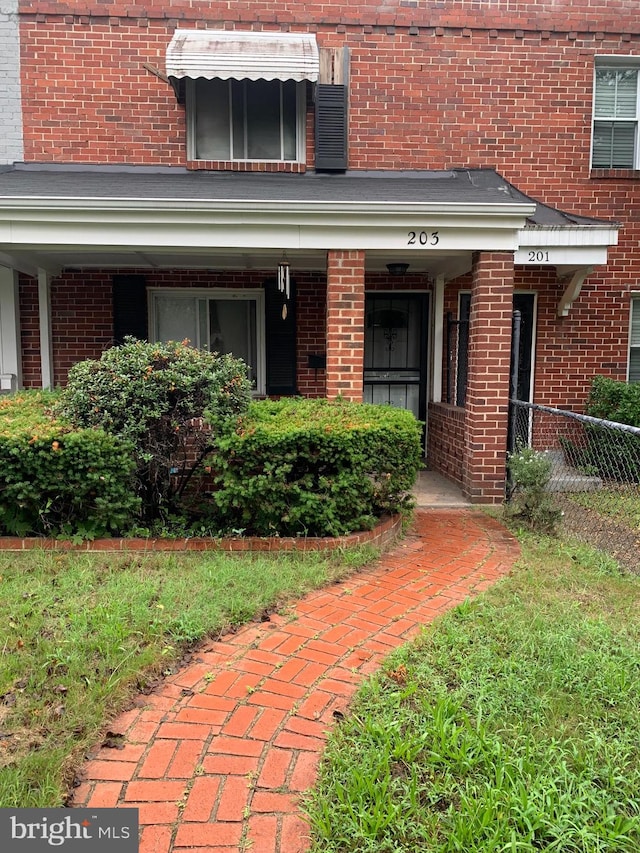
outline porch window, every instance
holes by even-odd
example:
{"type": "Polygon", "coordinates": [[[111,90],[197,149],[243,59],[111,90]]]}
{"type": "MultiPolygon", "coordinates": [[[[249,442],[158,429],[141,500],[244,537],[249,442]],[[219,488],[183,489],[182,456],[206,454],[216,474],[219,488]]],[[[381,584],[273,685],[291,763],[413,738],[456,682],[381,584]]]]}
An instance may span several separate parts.
{"type": "Polygon", "coordinates": [[[640,381],[640,294],[632,296],[631,303],[630,333],[629,348],[628,371],[628,382],[636,382],[640,381]]]}
{"type": "Polygon", "coordinates": [[[242,359],[249,366],[249,374],[256,393],[263,394],[265,389],[264,348],[264,291],[248,290],[239,291],[191,289],[187,292],[178,290],[159,289],[150,291],[150,323],[152,340],[163,341],[188,339],[194,346],[223,354],[229,354],[242,359]]]}
{"type": "Polygon", "coordinates": [[[597,65],[595,72],[592,154],[592,168],[611,168],[640,169],[639,160],[638,123],[640,116],[639,100],[640,90],[638,83],[639,67],[628,63],[624,66],[606,63],[597,65]]]}
{"type": "Polygon", "coordinates": [[[201,79],[187,81],[187,108],[189,135],[189,160],[304,162],[305,84],[289,80],[230,80],[201,79]]]}

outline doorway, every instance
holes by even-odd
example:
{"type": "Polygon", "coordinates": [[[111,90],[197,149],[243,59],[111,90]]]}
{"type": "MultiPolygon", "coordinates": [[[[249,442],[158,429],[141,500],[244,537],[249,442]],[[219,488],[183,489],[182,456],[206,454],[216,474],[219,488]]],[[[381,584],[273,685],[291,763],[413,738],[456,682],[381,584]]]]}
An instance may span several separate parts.
{"type": "Polygon", "coordinates": [[[420,421],[426,421],[427,362],[428,294],[420,293],[372,293],[365,296],[364,397],[364,402],[387,404],[410,410],[420,421]]]}
{"type": "MultiPolygon", "coordinates": [[[[515,399],[526,402],[532,402],[535,337],[535,312],[536,302],[534,293],[516,293],[513,298],[513,307],[514,311],[513,322],[511,364],[511,394],[515,382],[515,399]]],[[[525,415],[521,409],[517,418],[510,417],[509,422],[508,448],[513,449],[519,445],[529,445],[531,426],[530,410],[525,415]]]]}

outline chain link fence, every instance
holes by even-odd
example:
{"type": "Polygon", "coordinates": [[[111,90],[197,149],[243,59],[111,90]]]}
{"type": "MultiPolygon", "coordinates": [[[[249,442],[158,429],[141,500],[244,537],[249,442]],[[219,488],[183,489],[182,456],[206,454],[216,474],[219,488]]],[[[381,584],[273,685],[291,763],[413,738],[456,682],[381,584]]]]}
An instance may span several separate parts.
{"type": "Polygon", "coordinates": [[[569,535],[609,553],[628,569],[640,574],[640,429],[587,416],[521,401],[511,401],[510,445],[516,452],[528,446],[548,460],[550,474],[546,489],[562,514],[561,529],[569,535]]]}

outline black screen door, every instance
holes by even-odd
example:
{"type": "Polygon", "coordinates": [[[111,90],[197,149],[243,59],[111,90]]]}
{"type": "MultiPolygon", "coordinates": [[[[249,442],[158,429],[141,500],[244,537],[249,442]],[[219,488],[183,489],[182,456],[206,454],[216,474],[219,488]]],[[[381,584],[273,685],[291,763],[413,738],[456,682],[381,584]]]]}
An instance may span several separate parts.
{"type": "Polygon", "coordinates": [[[425,420],[426,411],[427,317],[427,296],[423,294],[367,294],[365,309],[364,402],[389,404],[410,410],[419,420],[425,420]]]}

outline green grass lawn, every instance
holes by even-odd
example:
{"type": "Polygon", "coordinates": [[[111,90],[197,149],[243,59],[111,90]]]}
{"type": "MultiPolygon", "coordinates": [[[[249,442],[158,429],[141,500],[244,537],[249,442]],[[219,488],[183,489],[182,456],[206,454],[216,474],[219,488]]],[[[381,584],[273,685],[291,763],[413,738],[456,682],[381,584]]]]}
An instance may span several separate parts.
{"type": "Polygon", "coordinates": [[[419,640],[394,654],[377,677],[363,686],[348,716],[332,734],[317,788],[307,802],[315,836],[314,853],[455,853],[534,853],[538,851],[636,853],[640,848],[640,577],[622,576],[614,562],[597,552],[547,538],[523,537],[523,557],[513,574],[473,602],[463,604],[425,632],[419,640]]]}
{"type": "Polygon", "coordinates": [[[206,636],[214,636],[296,599],[310,590],[344,576],[375,558],[371,548],[329,553],[228,555],[223,553],[134,555],[58,554],[43,551],[0,555],[0,807],[52,807],[64,803],[75,769],[87,750],[94,746],[109,717],[124,706],[134,692],[177,663],[190,643],[206,636]]]}
{"type": "Polygon", "coordinates": [[[571,496],[572,501],[588,509],[593,510],[601,515],[612,518],[628,527],[637,534],[640,530],[640,488],[636,485],[624,484],[617,487],[608,486],[592,492],[578,493],[571,496]]]}

